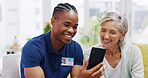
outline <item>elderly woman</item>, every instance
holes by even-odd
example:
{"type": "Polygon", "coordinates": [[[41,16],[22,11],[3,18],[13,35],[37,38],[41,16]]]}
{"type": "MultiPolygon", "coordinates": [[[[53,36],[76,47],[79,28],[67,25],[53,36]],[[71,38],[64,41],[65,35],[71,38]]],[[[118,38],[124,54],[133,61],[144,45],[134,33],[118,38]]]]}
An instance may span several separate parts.
{"type": "MultiPolygon", "coordinates": [[[[126,43],[124,39],[126,34],[128,30],[128,24],[127,20],[124,16],[120,16],[117,14],[113,12],[111,12],[107,14],[106,15],[102,20],[100,24],[101,28],[100,32],[100,36],[101,42],[103,44],[98,44],[94,46],[97,47],[102,47],[106,48],[106,53],[103,61],[106,66],[106,69],[103,75],[106,78],[144,78],[144,72],[143,61],[141,51],[137,46],[132,44],[126,43]]],[[[84,58],[85,60],[89,59],[90,53],[91,48],[87,50],[86,50],[84,54],[84,58]]]]}

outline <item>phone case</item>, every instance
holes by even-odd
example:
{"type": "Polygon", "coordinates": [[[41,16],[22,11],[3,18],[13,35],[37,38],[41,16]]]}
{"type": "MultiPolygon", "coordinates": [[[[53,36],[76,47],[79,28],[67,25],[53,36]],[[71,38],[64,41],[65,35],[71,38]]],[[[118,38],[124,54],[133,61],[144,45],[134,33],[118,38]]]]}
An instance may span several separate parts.
{"type": "Polygon", "coordinates": [[[91,69],[92,68],[98,64],[102,62],[103,62],[104,54],[105,56],[106,49],[102,47],[92,47],[91,52],[89,59],[89,64],[87,68],[87,69],[91,69]]]}

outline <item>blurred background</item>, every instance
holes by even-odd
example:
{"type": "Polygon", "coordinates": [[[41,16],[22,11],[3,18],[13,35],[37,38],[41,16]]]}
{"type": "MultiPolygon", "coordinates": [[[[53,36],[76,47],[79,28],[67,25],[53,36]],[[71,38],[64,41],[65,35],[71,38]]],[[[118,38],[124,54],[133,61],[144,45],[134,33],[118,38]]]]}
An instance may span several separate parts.
{"type": "MultiPolygon", "coordinates": [[[[91,46],[100,42],[99,35],[99,27],[100,19],[108,12],[115,12],[122,15],[126,16],[128,20],[129,24],[129,30],[126,39],[128,42],[133,43],[141,47],[142,51],[143,52],[144,52],[148,51],[146,48],[147,48],[148,42],[148,4],[147,6],[148,1],[146,0],[0,0],[0,52],[0,74],[1,76],[2,68],[2,59],[5,54],[9,52],[21,51],[21,50],[25,43],[33,37],[47,32],[47,31],[51,29],[50,22],[51,17],[53,10],[54,7],[59,3],[69,3],[73,5],[77,8],[79,15],[79,26],[77,35],[73,39],[77,41],[82,45],[83,50],[91,46]]],[[[146,54],[143,53],[144,57],[147,57],[146,54]]],[[[144,61],[148,61],[145,58],[144,61]]]]}
{"type": "MultiPolygon", "coordinates": [[[[63,3],[67,2],[74,5],[77,9],[79,13],[79,28],[77,36],[74,39],[78,41],[81,41],[83,35],[88,36],[90,36],[95,25],[99,25],[99,20],[106,12],[110,12],[110,11],[119,13],[120,14],[124,15],[128,18],[129,24],[129,30],[127,40],[134,43],[141,44],[148,44],[148,40],[147,42],[148,36],[148,4],[147,6],[148,1],[146,0],[74,0],[76,1],[70,0],[0,0],[0,38],[0,49],[2,50],[8,48],[12,45],[13,45],[14,39],[18,40],[19,47],[23,47],[23,46],[27,41],[28,39],[43,33],[44,32],[43,28],[45,27],[47,23],[50,23],[50,19],[53,11],[53,8],[59,3],[63,3]]],[[[97,36],[99,36],[98,34],[97,32],[97,36]]]]}

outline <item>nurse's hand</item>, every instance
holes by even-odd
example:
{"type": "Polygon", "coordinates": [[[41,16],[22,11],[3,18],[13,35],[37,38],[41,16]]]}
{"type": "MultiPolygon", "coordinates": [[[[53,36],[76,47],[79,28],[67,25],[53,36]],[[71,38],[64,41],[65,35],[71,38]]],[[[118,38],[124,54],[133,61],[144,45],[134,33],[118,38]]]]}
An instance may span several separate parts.
{"type": "Polygon", "coordinates": [[[76,78],[100,78],[102,75],[105,69],[105,65],[102,63],[100,63],[94,67],[88,70],[86,70],[86,69],[88,65],[88,60],[87,60],[84,65],[80,67],[79,72],[76,78]]]}

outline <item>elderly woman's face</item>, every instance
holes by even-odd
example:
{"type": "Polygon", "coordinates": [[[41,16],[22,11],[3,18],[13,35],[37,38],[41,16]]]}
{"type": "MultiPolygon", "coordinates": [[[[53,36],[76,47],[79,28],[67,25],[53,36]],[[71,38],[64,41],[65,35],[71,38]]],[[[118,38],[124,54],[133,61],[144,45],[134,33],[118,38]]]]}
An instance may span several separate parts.
{"type": "Polygon", "coordinates": [[[118,43],[120,39],[121,41],[124,37],[124,36],[119,30],[117,24],[113,21],[108,21],[104,23],[101,25],[101,27],[100,36],[102,45],[106,48],[116,47],[119,46],[118,43]]]}

